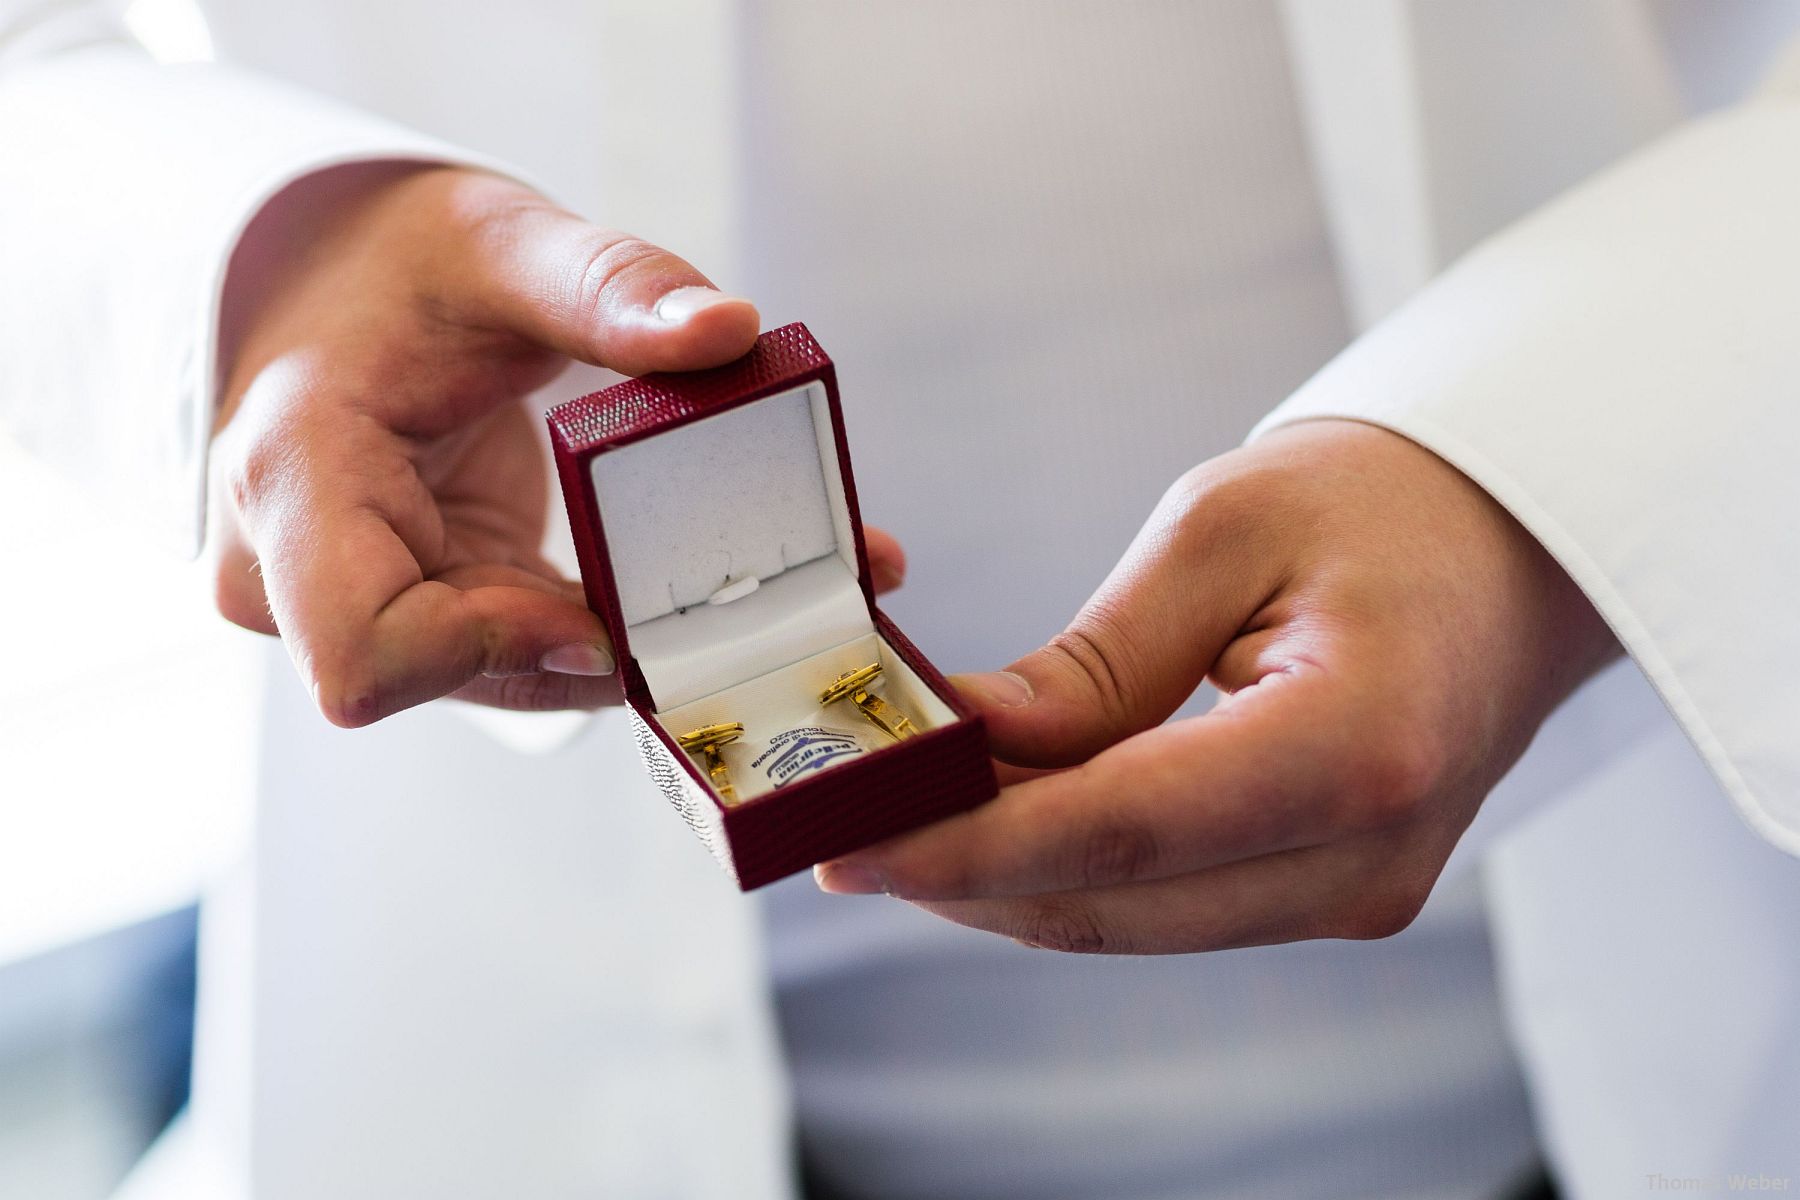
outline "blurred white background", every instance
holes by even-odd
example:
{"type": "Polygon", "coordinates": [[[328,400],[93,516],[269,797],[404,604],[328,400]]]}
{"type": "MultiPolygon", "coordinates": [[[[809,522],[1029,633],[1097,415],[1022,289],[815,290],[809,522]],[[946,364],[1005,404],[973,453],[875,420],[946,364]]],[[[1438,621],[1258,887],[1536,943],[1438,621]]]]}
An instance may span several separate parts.
{"type": "Polygon", "coordinates": [[[193,898],[196,881],[233,851],[243,836],[254,727],[248,635],[240,636],[211,611],[204,569],[140,543],[130,515],[98,513],[46,467],[0,440],[0,561],[7,564],[0,616],[9,643],[0,672],[0,744],[4,765],[0,837],[0,963],[19,960],[193,898]]]}
{"type": "MultiPolygon", "coordinates": [[[[213,615],[204,571],[141,542],[131,513],[100,511],[53,473],[18,450],[0,433],[0,623],[7,645],[0,667],[0,1197],[34,1200],[92,1200],[109,1195],[181,1096],[192,999],[194,904],[209,879],[235,859],[247,835],[256,709],[254,640],[213,615]]],[[[211,56],[205,25],[189,0],[139,0],[128,12],[131,26],[159,58],[188,62],[211,56]]]]}
{"type": "Polygon", "coordinates": [[[106,1196],[147,1137],[144,1089],[167,1092],[148,1059],[170,1053],[171,1024],[190,1019],[169,1006],[192,989],[177,973],[191,960],[193,905],[209,879],[233,860],[247,835],[255,724],[255,659],[249,640],[211,612],[204,570],[139,543],[129,514],[97,512],[47,469],[0,440],[0,562],[6,563],[0,617],[9,644],[0,675],[0,1197],[65,1200],[106,1196]]]}

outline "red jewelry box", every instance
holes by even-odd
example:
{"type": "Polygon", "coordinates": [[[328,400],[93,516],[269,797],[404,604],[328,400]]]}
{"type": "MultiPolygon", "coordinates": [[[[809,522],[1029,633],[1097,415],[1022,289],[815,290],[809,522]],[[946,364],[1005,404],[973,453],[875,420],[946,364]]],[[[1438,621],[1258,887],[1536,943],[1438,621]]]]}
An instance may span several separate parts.
{"type": "Polygon", "coordinates": [[[982,720],[876,606],[845,435],[834,366],[803,324],[764,333],[746,357],[714,370],[644,376],[558,406],[547,416],[587,597],[610,634],[645,765],[667,797],[744,891],[984,802],[998,792],[982,720]],[[898,742],[878,730],[846,699],[822,705],[820,695],[839,675],[878,661],[884,670],[871,689],[910,718],[919,732],[898,742]],[[721,749],[737,803],[721,798],[701,760],[676,742],[688,730],[729,721],[745,725],[741,739],[721,749]]]}

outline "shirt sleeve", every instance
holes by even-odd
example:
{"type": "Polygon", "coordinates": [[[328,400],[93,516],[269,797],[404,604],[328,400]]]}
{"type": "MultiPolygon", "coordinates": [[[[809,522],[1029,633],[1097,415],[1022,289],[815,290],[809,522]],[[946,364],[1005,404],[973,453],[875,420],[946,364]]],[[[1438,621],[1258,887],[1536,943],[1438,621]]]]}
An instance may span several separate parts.
{"type": "Polygon", "coordinates": [[[1351,346],[1263,421],[1252,435],[1305,418],[1351,418],[1384,426],[1432,449],[1493,495],[1549,550],[1591,599],[1699,751],[1749,826],[1778,849],[1800,854],[1800,572],[1800,102],[1788,89],[1683,127],[1483,244],[1351,346]]]}
{"type": "Polygon", "coordinates": [[[302,176],[337,165],[377,161],[457,162],[505,170],[502,165],[293,87],[214,64],[160,65],[132,41],[109,5],[78,0],[0,0],[0,425],[112,510],[148,524],[150,536],[186,554],[196,553],[203,537],[206,461],[217,384],[216,329],[227,264],[244,229],[269,199],[302,176]]]}

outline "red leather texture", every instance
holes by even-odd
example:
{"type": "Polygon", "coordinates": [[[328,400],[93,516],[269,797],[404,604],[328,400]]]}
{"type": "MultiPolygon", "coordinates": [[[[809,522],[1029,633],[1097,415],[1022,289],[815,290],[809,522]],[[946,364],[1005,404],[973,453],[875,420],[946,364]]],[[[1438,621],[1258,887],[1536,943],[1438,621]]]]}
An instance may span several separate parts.
{"type": "Polygon", "coordinates": [[[803,325],[793,324],[762,335],[748,356],[707,372],[648,375],[560,405],[547,416],[589,606],[602,618],[612,637],[626,698],[639,717],[638,739],[648,767],[664,793],[742,888],[750,890],[821,862],[974,806],[998,793],[982,720],[875,605],[834,365],[803,325]],[[958,717],[950,724],[845,762],[739,805],[725,808],[712,797],[695,762],[651,718],[655,702],[630,648],[607,550],[604,515],[598,510],[590,466],[595,455],[817,380],[824,385],[854,540],[859,579],[878,633],[958,717]]]}

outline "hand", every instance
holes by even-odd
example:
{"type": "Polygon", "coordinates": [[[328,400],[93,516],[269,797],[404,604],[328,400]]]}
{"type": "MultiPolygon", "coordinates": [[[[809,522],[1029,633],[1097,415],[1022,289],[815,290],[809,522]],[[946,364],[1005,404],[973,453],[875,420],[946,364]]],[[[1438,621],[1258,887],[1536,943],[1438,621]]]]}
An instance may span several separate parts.
{"type": "MultiPolygon", "coordinates": [[[[750,350],[760,319],[750,302],[720,294],[693,266],[645,242],[587,224],[515,182],[457,168],[357,167],[324,172],[283,193],[256,221],[232,265],[225,399],[213,456],[223,491],[215,547],[218,608],[240,626],[281,636],[321,712],[336,725],[359,726],[444,694],[512,708],[589,707],[618,700],[607,633],[574,585],[541,557],[549,489],[537,418],[520,401],[576,358],[627,374],[718,366],[750,350]]],[[[875,578],[892,586],[904,568],[897,545],[871,530],[869,546],[875,578]]]]}
{"type": "Polygon", "coordinates": [[[832,892],[888,891],[950,920],[1043,947],[1077,952],[1174,953],[1325,937],[1370,938],[1395,934],[1417,915],[1460,834],[1551,709],[1619,650],[1598,615],[1545,551],[1474,483],[1418,445],[1370,425],[1324,420],[1289,427],[1195,469],[1170,491],[1118,567],[1065,633],[1003,673],[959,681],[984,710],[1000,760],[1053,772],[1022,772],[988,805],[819,868],[820,886],[832,892]],[[1209,714],[1163,725],[1206,676],[1225,696],[1209,714]]]}

